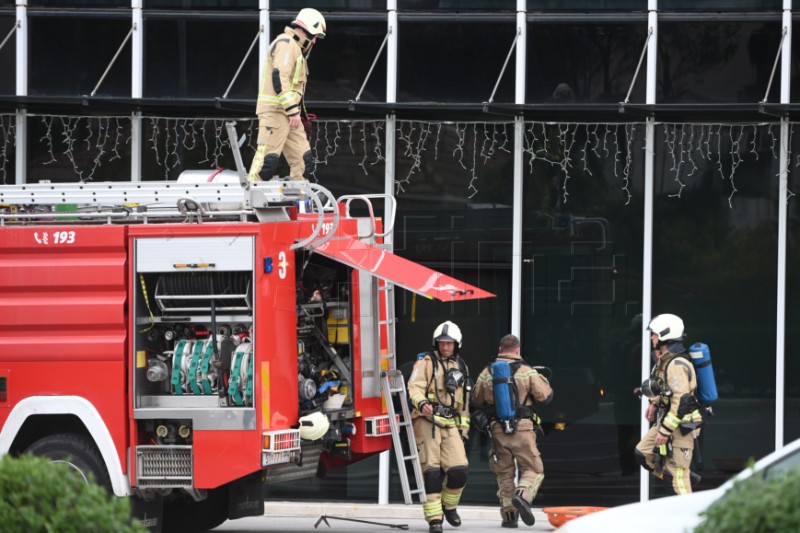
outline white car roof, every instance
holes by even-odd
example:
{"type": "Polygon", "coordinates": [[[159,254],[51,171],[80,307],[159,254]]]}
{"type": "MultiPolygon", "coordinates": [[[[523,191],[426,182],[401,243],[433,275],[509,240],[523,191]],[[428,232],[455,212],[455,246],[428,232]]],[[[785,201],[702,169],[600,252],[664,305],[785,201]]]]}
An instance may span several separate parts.
{"type": "MultiPolygon", "coordinates": [[[[571,520],[555,531],[559,533],[639,533],[644,530],[650,533],[680,533],[692,531],[701,521],[700,513],[718,499],[738,480],[746,479],[752,475],[754,469],[747,468],[716,489],[701,491],[681,496],[676,495],[643,502],[637,502],[616,507],[571,520]],[[668,521],[653,519],[659,516],[670,516],[668,521]]],[[[769,454],[755,463],[755,470],[761,470],[769,467],[787,457],[794,456],[800,457],[800,438],[778,450],[769,454]]]]}
{"type": "Polygon", "coordinates": [[[718,488],[713,490],[701,491],[682,496],[671,496],[645,502],[637,502],[616,507],[571,520],[558,529],[556,533],[640,533],[644,530],[648,533],[681,533],[692,530],[701,521],[699,513],[724,494],[724,490],[718,488]],[[668,516],[670,520],[663,520],[656,518],[668,516]],[[680,497],[680,502],[675,501],[680,497]]]}

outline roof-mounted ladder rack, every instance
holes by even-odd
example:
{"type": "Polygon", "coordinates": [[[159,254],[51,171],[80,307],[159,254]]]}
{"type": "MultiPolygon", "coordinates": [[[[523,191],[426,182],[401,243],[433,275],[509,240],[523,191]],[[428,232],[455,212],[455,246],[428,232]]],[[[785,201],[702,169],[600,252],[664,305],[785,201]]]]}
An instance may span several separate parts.
{"type": "Polygon", "coordinates": [[[318,219],[310,236],[292,245],[291,249],[319,247],[335,234],[339,221],[339,212],[335,198],[330,191],[318,184],[304,181],[282,181],[248,182],[241,156],[234,122],[227,122],[227,128],[236,166],[237,180],[195,183],[179,181],[45,183],[0,186],[0,227],[8,222],[61,221],[71,223],[78,221],[128,221],[147,222],[154,219],[180,219],[201,222],[206,218],[218,221],[222,218],[238,217],[242,222],[253,216],[260,222],[289,220],[285,207],[298,204],[309,207],[311,213],[317,213],[318,219]],[[332,224],[325,224],[326,213],[332,216],[332,224]],[[58,206],[70,206],[66,209],[59,210],[58,206]],[[327,234],[319,237],[324,227],[327,234]],[[45,211],[40,207],[53,207],[45,211]]]}

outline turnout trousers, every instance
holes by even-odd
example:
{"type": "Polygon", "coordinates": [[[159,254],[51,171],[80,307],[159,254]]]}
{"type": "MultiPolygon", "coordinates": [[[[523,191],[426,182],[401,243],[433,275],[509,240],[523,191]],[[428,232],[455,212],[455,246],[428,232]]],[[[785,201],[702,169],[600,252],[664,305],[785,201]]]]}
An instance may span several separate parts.
{"type": "Polygon", "coordinates": [[[544,478],[544,467],[536,443],[536,436],[532,429],[519,428],[512,434],[505,434],[500,424],[494,423],[492,428],[495,462],[494,457],[490,457],[490,469],[496,476],[498,487],[498,496],[501,506],[501,514],[505,520],[509,513],[515,514],[516,510],[512,504],[512,496],[519,493],[529,504],[533,501],[544,478]],[[519,479],[517,482],[516,473],[519,469],[519,479]]]}
{"type": "Polygon", "coordinates": [[[692,492],[690,470],[694,446],[692,433],[681,435],[679,430],[672,434],[672,443],[673,447],[672,456],[665,458],[663,472],[660,476],[654,471],[655,461],[655,454],[653,450],[655,445],[655,438],[658,433],[658,426],[653,426],[645,435],[636,447],[636,451],[643,455],[648,468],[654,476],[670,481],[676,494],[688,494],[692,492]]]}
{"type": "MultiPolygon", "coordinates": [[[[269,161],[274,161],[275,168],[268,169],[271,174],[277,170],[277,161],[282,152],[290,166],[290,173],[293,180],[303,180],[306,166],[304,158],[310,156],[310,145],[302,126],[294,129],[289,127],[289,118],[281,111],[259,114],[258,138],[256,154],[252,162],[248,177],[249,181],[258,181],[262,179],[259,175],[264,165],[265,157],[270,156],[269,161]]],[[[267,175],[266,179],[272,177],[267,175]]]]}
{"type": "Polygon", "coordinates": [[[468,462],[460,433],[457,427],[437,427],[422,416],[413,420],[414,432],[425,485],[426,501],[423,505],[425,521],[441,520],[443,516],[443,509],[455,509],[458,505],[466,480],[466,473],[468,462]]]}

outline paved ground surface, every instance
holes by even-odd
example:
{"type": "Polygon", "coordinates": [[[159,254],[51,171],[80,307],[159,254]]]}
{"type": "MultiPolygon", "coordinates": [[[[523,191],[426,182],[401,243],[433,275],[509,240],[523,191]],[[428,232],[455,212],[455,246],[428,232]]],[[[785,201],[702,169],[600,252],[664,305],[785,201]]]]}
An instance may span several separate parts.
{"type": "MultiPolygon", "coordinates": [[[[329,531],[367,533],[387,533],[405,531],[425,533],[429,530],[423,518],[420,505],[410,505],[394,504],[387,505],[338,503],[293,502],[267,502],[264,516],[227,521],[213,531],[242,532],[254,532],[252,531],[306,533],[329,531]],[[334,517],[368,521],[377,524],[369,524],[347,520],[341,520],[334,517]],[[319,519],[323,516],[327,516],[327,524],[319,519]],[[403,529],[397,526],[408,526],[403,529]]],[[[545,514],[540,509],[535,509],[536,525],[529,527],[520,522],[518,530],[500,529],[500,521],[499,509],[495,507],[463,506],[459,510],[463,522],[461,527],[454,528],[445,523],[444,532],[483,532],[489,530],[512,531],[552,531],[556,529],[550,525],[545,514]]]]}

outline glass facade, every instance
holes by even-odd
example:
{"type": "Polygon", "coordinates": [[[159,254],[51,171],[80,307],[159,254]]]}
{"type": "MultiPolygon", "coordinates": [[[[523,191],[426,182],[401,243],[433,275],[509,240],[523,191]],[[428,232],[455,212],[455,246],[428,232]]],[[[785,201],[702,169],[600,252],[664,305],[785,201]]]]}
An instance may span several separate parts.
{"type": "MultiPolygon", "coordinates": [[[[717,487],[748,461],[771,452],[779,435],[785,443],[800,437],[800,349],[795,340],[800,316],[798,176],[797,104],[800,100],[799,39],[785,43],[793,58],[787,66],[775,62],[783,32],[782,1],[659,1],[657,38],[648,41],[648,1],[528,1],[524,32],[517,29],[517,1],[397,1],[397,26],[382,0],[307,1],[325,14],[330,28],[309,57],[308,112],[315,114],[310,141],[318,165],[313,178],[337,195],[393,193],[398,207],[393,240],[394,252],[495,293],[497,298],[454,306],[396,291],[398,363],[406,369],[431,344],[431,333],[442,320],[452,319],[466,332],[463,354],[474,378],[494,356],[499,338],[516,327],[526,359],[550,369],[556,400],[541,410],[547,435],[540,445],[547,475],[534,505],[617,505],[639,500],[642,477],[632,452],[642,430],[641,403],[631,392],[643,375],[642,317],[670,311],[684,318],[689,340],[710,345],[721,398],[702,435],[701,489],[717,487]],[[783,78],[790,82],[790,104],[779,106],[783,78]],[[646,56],[633,80],[646,42],[655,49],[655,64],[646,56]],[[788,199],[781,196],[780,179],[786,167],[788,199]],[[619,107],[635,80],[626,112],[619,107]],[[648,81],[656,102],[645,106],[648,81]],[[787,120],[789,139],[782,138],[781,119],[787,120]],[[496,86],[495,107],[484,106],[496,86]]],[[[174,180],[186,169],[233,168],[225,120],[236,119],[246,165],[255,154],[255,101],[261,76],[259,54],[295,15],[297,2],[270,0],[267,31],[247,54],[260,29],[259,1],[143,0],[141,33],[121,47],[136,20],[130,2],[29,0],[23,28],[17,30],[15,2],[0,0],[0,86],[0,183],[89,181],[174,180]],[[28,48],[22,65],[16,58],[21,37],[28,48]],[[144,98],[130,98],[140,79],[144,98]],[[94,98],[86,98],[110,67],[94,98]],[[241,67],[226,102],[220,100],[241,67]]],[[[269,487],[269,497],[375,500],[378,458],[372,457],[319,479],[269,487]]],[[[496,484],[489,468],[488,443],[476,434],[470,441],[470,480],[462,499],[467,503],[496,505],[496,484]]],[[[402,501],[395,465],[391,466],[390,501],[402,501]]]]}
{"type": "Polygon", "coordinates": [[[643,162],[639,156],[644,146],[643,124],[554,124],[534,123],[526,129],[527,153],[524,181],[522,263],[523,274],[522,327],[523,352],[528,359],[552,368],[552,383],[560,398],[542,411],[549,431],[541,446],[543,457],[550,458],[546,467],[548,483],[541,488],[542,505],[559,505],[580,493],[581,502],[602,487],[604,507],[638,500],[638,467],[633,458],[633,446],[638,442],[640,418],[639,403],[631,392],[641,381],[640,335],[642,282],[643,206],[643,162]]]}

